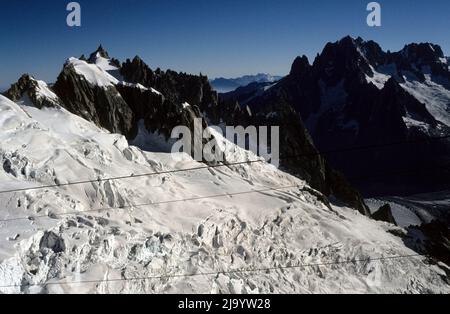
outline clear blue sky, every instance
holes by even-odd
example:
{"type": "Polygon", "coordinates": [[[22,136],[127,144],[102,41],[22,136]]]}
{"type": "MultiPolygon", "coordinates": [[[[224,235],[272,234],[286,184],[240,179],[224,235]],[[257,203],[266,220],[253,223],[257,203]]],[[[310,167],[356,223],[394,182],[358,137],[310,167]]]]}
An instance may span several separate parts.
{"type": "Polygon", "coordinates": [[[312,58],[321,50],[326,42],[336,40],[348,34],[378,41],[384,49],[399,50],[405,43],[430,41],[441,45],[446,54],[450,54],[450,0],[421,1],[417,0],[381,0],[383,27],[374,29],[367,26],[366,21],[368,0],[176,0],[79,0],[82,7],[82,28],[70,28],[66,24],[66,6],[69,0],[52,0],[40,1],[30,0],[12,1],[0,0],[0,87],[6,86],[26,72],[48,81],[54,81],[66,58],[92,52],[101,42],[113,57],[123,60],[138,54],[152,67],[168,68],[193,73],[201,72],[213,78],[219,76],[231,77],[260,72],[286,75],[295,56],[305,54],[312,58]]]}

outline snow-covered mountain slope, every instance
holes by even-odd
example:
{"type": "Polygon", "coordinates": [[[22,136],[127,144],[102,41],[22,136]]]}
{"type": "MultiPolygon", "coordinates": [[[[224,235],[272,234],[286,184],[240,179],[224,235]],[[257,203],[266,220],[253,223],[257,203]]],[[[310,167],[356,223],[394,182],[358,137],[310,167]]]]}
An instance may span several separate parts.
{"type": "Polygon", "coordinates": [[[450,81],[433,77],[430,75],[425,75],[425,81],[421,82],[418,80],[405,80],[405,83],[401,84],[402,87],[422,103],[424,103],[431,114],[439,121],[450,127],[450,81]]]}
{"type": "MultiPolygon", "coordinates": [[[[434,118],[450,127],[450,81],[448,78],[432,74],[429,67],[424,66],[418,72],[424,77],[420,78],[411,71],[399,70],[395,64],[389,64],[387,65],[381,65],[375,70],[372,66],[373,76],[366,76],[367,82],[371,83],[377,86],[380,90],[383,89],[387,81],[392,77],[400,82],[400,86],[404,88],[407,92],[416,98],[419,102],[423,103],[434,118]]],[[[446,61],[440,61],[442,66],[448,62],[446,61]]]]}
{"type": "Polygon", "coordinates": [[[433,117],[447,126],[450,126],[450,73],[447,60],[444,56],[442,50],[439,46],[426,43],[406,45],[402,50],[396,53],[386,56],[380,60],[375,60],[369,56],[367,45],[368,43],[362,41],[363,48],[360,48],[360,53],[370,65],[371,71],[366,77],[367,81],[376,85],[379,89],[383,89],[385,84],[391,77],[398,81],[403,88],[420,102],[424,104],[433,117]]]}
{"type": "MultiPolygon", "coordinates": [[[[109,293],[114,292],[128,293],[177,292],[213,293],[226,292],[247,293],[306,292],[375,292],[416,293],[423,292],[450,293],[450,287],[445,281],[445,271],[421,257],[399,258],[367,261],[366,259],[416,254],[402,243],[402,239],[386,231],[396,228],[391,225],[376,222],[349,208],[328,205],[301,180],[284,173],[265,163],[258,163],[171,173],[166,171],[203,166],[186,156],[180,161],[175,161],[169,154],[145,152],[129,145],[123,136],[107,132],[60,107],[38,109],[24,104],[16,104],[0,95],[0,156],[3,166],[0,175],[0,292],[46,293],[73,292],[109,293]],[[272,268],[268,271],[246,273],[233,271],[245,268],[272,268]],[[300,264],[324,264],[288,269],[277,268],[300,264]],[[112,177],[135,175],[127,179],[115,180],[98,180],[112,177]],[[7,192],[11,190],[43,186],[47,188],[7,192]],[[138,176],[136,175],[163,171],[160,175],[138,176]],[[88,183],[71,185],[65,183],[92,180],[88,183]],[[261,192],[231,195],[254,190],[265,190],[261,192]],[[150,280],[136,280],[136,278],[157,277],[150,280]]],[[[256,158],[247,152],[237,148],[227,156],[230,162],[256,158]]]]}
{"type": "Polygon", "coordinates": [[[100,67],[98,64],[91,64],[85,61],[74,58],[69,58],[67,66],[73,66],[77,74],[83,76],[85,80],[94,86],[105,87],[110,87],[115,85],[119,83],[119,80],[118,80],[107,72],[108,67],[103,64],[102,63],[100,67]]]}
{"type": "Polygon", "coordinates": [[[17,83],[13,84],[10,89],[6,92],[6,96],[15,101],[25,102],[29,104],[33,105],[39,108],[46,107],[51,107],[58,106],[60,102],[59,98],[44,81],[34,79],[34,78],[29,75],[25,74],[19,79],[17,83]]]}

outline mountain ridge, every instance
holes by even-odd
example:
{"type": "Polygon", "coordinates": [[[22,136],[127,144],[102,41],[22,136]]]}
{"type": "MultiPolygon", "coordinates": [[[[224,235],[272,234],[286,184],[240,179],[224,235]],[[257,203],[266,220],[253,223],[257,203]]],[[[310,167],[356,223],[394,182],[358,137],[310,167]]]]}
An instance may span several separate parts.
{"type": "Polygon", "coordinates": [[[252,83],[272,83],[280,80],[283,76],[278,76],[265,73],[259,73],[255,75],[245,75],[240,77],[234,78],[228,78],[220,77],[210,80],[210,84],[220,93],[229,92],[238,88],[246,86],[252,83]]]}
{"type": "MultiPolygon", "coordinates": [[[[333,43],[327,43],[311,64],[306,56],[295,58],[290,74],[269,89],[261,93],[257,90],[245,92],[244,96],[227,97],[224,101],[231,103],[248,99],[245,103],[256,114],[265,115],[278,111],[273,106],[282,103],[288,103],[300,116],[320,151],[331,151],[346,147],[388,144],[392,142],[406,142],[421,138],[438,137],[443,134],[450,134],[449,126],[450,110],[450,74],[440,46],[427,43],[406,45],[403,49],[397,52],[384,52],[377,43],[347,36],[333,43]]],[[[422,164],[442,164],[448,158],[449,146],[448,140],[411,147],[387,150],[384,157],[374,155],[369,153],[333,155],[328,156],[332,165],[350,177],[357,176],[361,173],[374,173],[388,170],[396,172],[400,169],[417,168],[422,164]],[[365,166],[360,160],[366,160],[365,166]]],[[[394,187],[408,186],[408,181],[394,181],[390,178],[386,178],[384,192],[399,193],[420,192],[420,180],[425,178],[417,177],[417,186],[402,191],[394,187]]],[[[444,176],[437,173],[438,189],[446,187],[444,176]]],[[[365,191],[371,193],[378,189],[383,190],[383,185],[364,186],[365,191]]],[[[431,178],[427,178],[428,185],[432,186],[431,178]]]]}

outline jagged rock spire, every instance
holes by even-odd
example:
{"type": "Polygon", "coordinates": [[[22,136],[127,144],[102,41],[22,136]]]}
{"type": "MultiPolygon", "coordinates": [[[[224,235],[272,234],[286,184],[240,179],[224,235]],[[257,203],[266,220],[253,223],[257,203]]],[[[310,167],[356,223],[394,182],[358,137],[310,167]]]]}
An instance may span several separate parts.
{"type": "Polygon", "coordinates": [[[95,51],[90,55],[89,60],[90,62],[95,61],[95,59],[99,56],[108,59],[110,59],[108,52],[104,49],[102,45],[100,44],[96,51],[95,51]]]}
{"type": "Polygon", "coordinates": [[[28,74],[23,74],[17,82],[11,85],[10,89],[9,89],[5,92],[5,96],[12,100],[13,101],[18,101],[22,96],[22,95],[30,89],[34,89],[36,84],[36,83],[33,77],[28,74]]]}
{"type": "Polygon", "coordinates": [[[301,58],[300,56],[295,59],[292,65],[290,73],[292,75],[300,75],[304,73],[309,70],[310,66],[310,64],[307,57],[304,54],[301,58]]]}

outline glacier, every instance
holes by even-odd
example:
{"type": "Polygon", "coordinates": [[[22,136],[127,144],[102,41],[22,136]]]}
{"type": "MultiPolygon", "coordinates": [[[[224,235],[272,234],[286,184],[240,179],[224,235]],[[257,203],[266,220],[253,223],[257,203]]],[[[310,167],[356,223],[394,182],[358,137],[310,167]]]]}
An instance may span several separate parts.
{"type": "MultiPolygon", "coordinates": [[[[386,223],[374,221],[351,208],[327,203],[303,181],[263,162],[208,168],[185,155],[175,161],[169,153],[145,151],[130,145],[122,135],[113,134],[71,113],[59,106],[39,109],[26,102],[13,102],[0,95],[0,156],[3,168],[0,174],[0,293],[450,293],[445,266],[435,263],[411,250],[391,231],[402,229],[386,223]],[[159,175],[139,176],[139,174],[163,172],[159,175]],[[106,180],[115,177],[128,177],[118,180],[106,180]],[[81,184],[69,184],[85,180],[89,182],[81,184]],[[198,170],[181,170],[202,167],[198,170]]],[[[231,163],[258,158],[237,146],[226,159],[231,163]]],[[[107,82],[103,76],[94,81],[100,84],[107,82]]],[[[44,87],[43,97],[53,97],[44,87]]]]}

